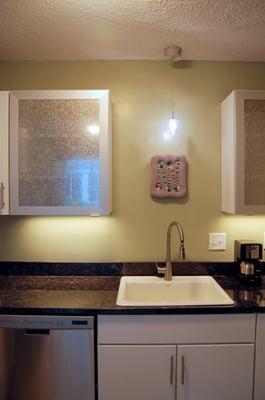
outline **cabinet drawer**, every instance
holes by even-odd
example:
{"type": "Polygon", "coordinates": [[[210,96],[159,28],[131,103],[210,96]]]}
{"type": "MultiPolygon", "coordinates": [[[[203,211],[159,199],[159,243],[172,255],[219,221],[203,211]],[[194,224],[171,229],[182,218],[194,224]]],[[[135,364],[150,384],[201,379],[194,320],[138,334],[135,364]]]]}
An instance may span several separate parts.
{"type": "Polygon", "coordinates": [[[233,314],[229,315],[155,315],[107,315],[98,317],[98,344],[120,344],[141,343],[139,344],[168,343],[235,343],[254,342],[255,336],[255,322],[256,318],[255,314],[233,314]]]}

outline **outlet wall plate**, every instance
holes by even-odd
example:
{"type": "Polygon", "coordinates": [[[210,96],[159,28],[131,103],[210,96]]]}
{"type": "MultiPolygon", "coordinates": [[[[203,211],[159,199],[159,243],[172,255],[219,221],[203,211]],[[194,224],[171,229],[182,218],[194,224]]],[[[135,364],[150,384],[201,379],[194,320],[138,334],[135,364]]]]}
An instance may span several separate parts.
{"type": "Polygon", "coordinates": [[[226,250],[226,233],[209,233],[208,240],[208,250],[217,251],[222,251],[226,250]]]}

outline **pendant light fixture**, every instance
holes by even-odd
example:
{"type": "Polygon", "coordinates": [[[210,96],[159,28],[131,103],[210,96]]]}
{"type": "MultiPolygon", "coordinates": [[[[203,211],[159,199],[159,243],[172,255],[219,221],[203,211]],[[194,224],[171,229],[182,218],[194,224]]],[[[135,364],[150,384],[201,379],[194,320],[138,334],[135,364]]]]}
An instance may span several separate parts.
{"type": "Polygon", "coordinates": [[[175,135],[177,128],[177,122],[178,122],[175,117],[175,110],[174,93],[174,85],[172,81],[172,110],[171,117],[168,122],[168,128],[171,135],[175,135]]]}
{"type": "Polygon", "coordinates": [[[164,50],[164,55],[165,59],[169,59],[173,62],[176,62],[181,60],[182,50],[182,48],[176,45],[170,45],[172,46],[167,46],[164,50]]]}
{"type": "MultiPolygon", "coordinates": [[[[172,100],[171,104],[172,106],[172,110],[171,117],[168,122],[168,128],[164,135],[167,137],[174,136],[176,133],[178,126],[178,121],[175,117],[175,111],[174,90],[174,84],[172,79],[172,100]]],[[[165,59],[169,59],[172,63],[175,62],[179,61],[181,58],[182,51],[181,47],[174,45],[170,46],[169,46],[164,49],[164,55],[165,59]]]]}

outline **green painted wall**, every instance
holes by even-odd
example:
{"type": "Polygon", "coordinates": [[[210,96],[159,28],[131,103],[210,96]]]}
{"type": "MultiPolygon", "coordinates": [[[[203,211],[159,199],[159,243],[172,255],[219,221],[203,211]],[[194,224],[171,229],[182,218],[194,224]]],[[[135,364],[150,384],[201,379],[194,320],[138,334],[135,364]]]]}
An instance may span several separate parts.
{"type": "Polygon", "coordinates": [[[82,61],[78,62],[12,62],[0,63],[0,90],[19,89],[110,89],[113,103],[113,214],[109,217],[0,217],[1,260],[84,261],[120,261],[163,260],[165,255],[165,242],[167,225],[173,220],[179,221],[183,226],[185,234],[187,258],[191,260],[233,260],[233,239],[254,239],[262,242],[265,229],[265,216],[235,216],[223,215],[220,210],[220,102],[234,89],[265,89],[265,63],[203,62],[179,62],[173,68],[170,63],[162,61],[82,61]],[[188,160],[188,181],[189,193],[187,199],[163,203],[152,200],[149,194],[150,174],[150,158],[156,154],[185,154],[188,160]],[[181,120],[178,135],[172,140],[165,141],[163,131],[171,110],[171,91],[174,84],[176,116],[181,120]],[[207,247],[208,232],[226,232],[228,240],[227,252],[208,252],[207,247]]]}

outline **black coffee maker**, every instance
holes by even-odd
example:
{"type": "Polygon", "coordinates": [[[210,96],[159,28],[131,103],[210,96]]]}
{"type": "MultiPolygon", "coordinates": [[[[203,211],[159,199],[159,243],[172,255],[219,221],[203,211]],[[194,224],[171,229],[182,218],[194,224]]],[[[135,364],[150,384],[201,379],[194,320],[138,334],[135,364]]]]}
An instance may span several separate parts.
{"type": "Polygon", "coordinates": [[[238,265],[238,277],[241,282],[247,285],[259,285],[261,282],[261,265],[260,261],[262,258],[262,244],[253,241],[239,240],[234,241],[234,258],[238,265]]]}

